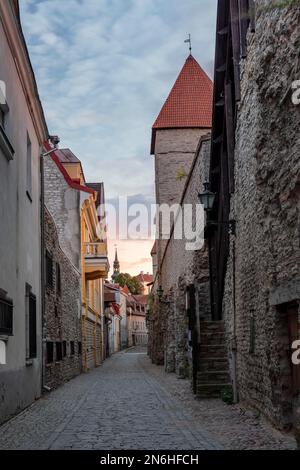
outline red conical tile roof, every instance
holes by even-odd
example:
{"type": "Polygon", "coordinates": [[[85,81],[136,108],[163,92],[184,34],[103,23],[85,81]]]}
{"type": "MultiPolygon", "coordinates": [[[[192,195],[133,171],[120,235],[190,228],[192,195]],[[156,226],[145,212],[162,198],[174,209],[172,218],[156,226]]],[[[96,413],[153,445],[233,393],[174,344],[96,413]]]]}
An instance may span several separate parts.
{"type": "Polygon", "coordinates": [[[159,129],[184,128],[212,128],[212,122],[213,83],[191,54],[187,59],[169,95],[156,120],[153,126],[152,143],[151,153],[154,153],[155,139],[155,131],[159,129]]]}

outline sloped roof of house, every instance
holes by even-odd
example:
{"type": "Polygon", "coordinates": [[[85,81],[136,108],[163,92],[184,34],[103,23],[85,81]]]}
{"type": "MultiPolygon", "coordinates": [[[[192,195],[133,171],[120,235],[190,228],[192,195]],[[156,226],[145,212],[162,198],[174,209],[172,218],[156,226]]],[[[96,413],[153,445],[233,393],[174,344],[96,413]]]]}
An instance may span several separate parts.
{"type": "MultiPolygon", "coordinates": [[[[64,177],[65,180],[71,188],[92,194],[94,194],[94,190],[85,186],[84,186],[77,182],[72,179],[68,173],[60,159],[59,154],[60,150],[59,149],[55,149],[50,155],[50,157],[55,163],[64,177]]],[[[53,150],[53,146],[48,142],[44,142],[44,147],[46,151],[47,152],[53,150]]]]}
{"type": "Polygon", "coordinates": [[[127,285],[125,285],[122,289],[123,292],[127,295],[131,294],[130,293],[130,291],[127,285]]]}
{"type": "Polygon", "coordinates": [[[137,277],[138,278],[140,282],[145,283],[143,282],[148,283],[153,282],[153,275],[152,275],[148,273],[144,274],[146,273],[141,272],[137,277]]]}
{"type": "Polygon", "coordinates": [[[147,295],[135,295],[133,296],[136,301],[140,304],[147,305],[149,296],[147,295]]]}
{"type": "Polygon", "coordinates": [[[80,160],[76,157],[70,149],[66,148],[67,149],[57,149],[56,153],[58,157],[62,163],[79,163],[81,164],[80,160]]]}
{"type": "Polygon", "coordinates": [[[212,128],[212,122],[213,83],[192,55],[189,55],[172,89],[159,114],[152,128],[152,133],[151,154],[154,154],[155,148],[155,138],[157,129],[188,128],[212,128]]]}

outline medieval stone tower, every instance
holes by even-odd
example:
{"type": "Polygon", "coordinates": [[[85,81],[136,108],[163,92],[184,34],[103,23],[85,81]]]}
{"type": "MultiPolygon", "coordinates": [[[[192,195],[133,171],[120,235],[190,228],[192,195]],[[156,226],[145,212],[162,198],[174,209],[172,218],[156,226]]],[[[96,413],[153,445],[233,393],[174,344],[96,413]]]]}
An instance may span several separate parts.
{"type": "MultiPolygon", "coordinates": [[[[151,154],[155,156],[155,169],[156,203],[173,205],[180,202],[183,191],[199,141],[200,137],[210,131],[212,124],[213,83],[191,54],[189,55],[173,87],[152,128],[151,154]]],[[[158,245],[158,258],[161,258],[165,243],[161,241],[158,245]]]]}

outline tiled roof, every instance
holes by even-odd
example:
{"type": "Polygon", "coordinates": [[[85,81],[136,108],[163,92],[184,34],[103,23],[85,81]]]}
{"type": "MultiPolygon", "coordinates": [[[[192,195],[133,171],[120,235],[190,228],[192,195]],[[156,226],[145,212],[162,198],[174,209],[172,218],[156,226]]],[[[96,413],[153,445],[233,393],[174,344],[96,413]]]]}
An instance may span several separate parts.
{"type": "MultiPolygon", "coordinates": [[[[57,154],[57,153],[58,148],[51,153],[50,157],[55,163],[64,177],[65,180],[71,188],[92,194],[94,194],[93,190],[87,187],[77,183],[71,178],[65,168],[57,154]]],[[[44,142],[44,147],[46,151],[47,152],[48,152],[54,148],[52,146],[48,141],[44,142]]]]}
{"type": "Polygon", "coordinates": [[[213,83],[191,54],[187,59],[169,95],[156,120],[153,126],[151,154],[154,154],[155,140],[155,133],[157,129],[186,128],[211,128],[212,124],[213,83]]]}
{"type": "Polygon", "coordinates": [[[147,295],[135,295],[133,296],[136,301],[141,304],[145,305],[149,302],[148,301],[149,296],[147,295]]]}
{"type": "Polygon", "coordinates": [[[153,281],[153,275],[149,274],[150,273],[144,274],[146,273],[140,273],[137,277],[140,281],[141,282],[149,283],[153,281]]]}
{"type": "Polygon", "coordinates": [[[131,294],[130,293],[130,291],[127,285],[125,285],[122,289],[123,292],[127,295],[131,294]]]}
{"type": "Polygon", "coordinates": [[[58,157],[62,163],[81,163],[80,161],[73,153],[70,149],[57,149],[56,153],[58,157]]]}

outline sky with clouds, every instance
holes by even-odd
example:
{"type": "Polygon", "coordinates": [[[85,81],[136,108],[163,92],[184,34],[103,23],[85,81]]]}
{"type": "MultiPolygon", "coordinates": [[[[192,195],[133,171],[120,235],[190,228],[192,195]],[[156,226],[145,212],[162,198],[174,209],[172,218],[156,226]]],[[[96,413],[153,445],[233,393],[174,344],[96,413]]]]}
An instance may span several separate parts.
{"type": "MultiPolygon", "coordinates": [[[[154,168],[153,159],[150,155],[151,127],[188,55],[188,45],[183,43],[189,32],[192,36],[193,54],[208,74],[212,76],[214,53],[216,10],[216,0],[20,0],[23,27],[35,73],[50,132],[61,137],[61,147],[69,147],[82,161],[87,181],[104,181],[107,201],[127,194],[137,200],[154,200],[154,168]]],[[[123,270],[131,271],[150,270],[149,253],[153,242],[149,241],[118,243],[123,270]]],[[[115,241],[109,245],[112,252],[115,241]]]]}

